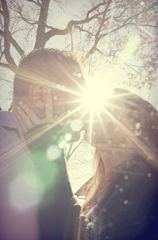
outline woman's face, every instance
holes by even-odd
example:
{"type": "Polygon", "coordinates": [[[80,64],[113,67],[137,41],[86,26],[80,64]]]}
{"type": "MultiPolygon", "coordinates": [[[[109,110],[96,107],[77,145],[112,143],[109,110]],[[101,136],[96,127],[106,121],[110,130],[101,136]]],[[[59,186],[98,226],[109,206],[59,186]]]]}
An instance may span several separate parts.
{"type": "Polygon", "coordinates": [[[105,169],[105,170],[109,170],[114,167],[124,162],[124,161],[128,161],[132,159],[136,154],[137,152],[133,145],[130,141],[124,141],[123,145],[122,143],[116,145],[116,144],[113,145],[112,143],[108,144],[99,143],[94,146],[98,149],[102,157],[105,169]]]}
{"type": "Polygon", "coordinates": [[[126,161],[130,160],[135,156],[137,152],[136,148],[131,139],[131,138],[135,137],[134,133],[133,132],[133,127],[129,120],[127,115],[123,114],[122,118],[118,122],[122,124],[121,125],[111,122],[109,122],[105,123],[104,131],[98,128],[92,140],[92,145],[96,148],[97,148],[101,155],[104,163],[105,169],[108,170],[126,161]]]}

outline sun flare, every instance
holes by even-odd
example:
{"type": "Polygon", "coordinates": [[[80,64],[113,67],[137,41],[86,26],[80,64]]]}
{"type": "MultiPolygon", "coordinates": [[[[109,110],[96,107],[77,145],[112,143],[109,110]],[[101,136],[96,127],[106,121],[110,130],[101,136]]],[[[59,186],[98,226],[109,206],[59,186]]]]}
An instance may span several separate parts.
{"type": "Polygon", "coordinates": [[[109,97],[110,97],[110,91],[105,91],[105,88],[101,87],[103,86],[98,86],[95,85],[91,86],[85,91],[85,92],[83,96],[83,99],[82,99],[84,106],[87,109],[85,110],[92,111],[97,111],[103,107],[104,107],[106,99],[109,97]]]}

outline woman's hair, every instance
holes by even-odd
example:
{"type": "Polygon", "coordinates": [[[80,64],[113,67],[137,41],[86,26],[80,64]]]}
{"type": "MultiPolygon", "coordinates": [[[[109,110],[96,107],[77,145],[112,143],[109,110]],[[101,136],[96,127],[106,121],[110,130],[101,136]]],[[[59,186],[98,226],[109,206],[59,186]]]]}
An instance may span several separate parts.
{"type": "Polygon", "coordinates": [[[81,209],[84,214],[86,214],[91,208],[93,206],[99,201],[100,201],[106,192],[111,186],[116,178],[117,178],[118,174],[113,172],[108,172],[110,173],[106,174],[103,161],[101,156],[98,150],[96,148],[93,159],[94,168],[95,170],[94,175],[87,187],[86,192],[86,199],[81,209]]]}
{"type": "MultiPolygon", "coordinates": [[[[135,94],[123,89],[115,89],[112,96],[105,105],[105,122],[102,115],[102,125],[98,122],[96,125],[97,130],[95,134],[92,138],[92,143],[102,141],[103,144],[107,144],[108,141],[115,143],[113,148],[123,145],[127,141],[131,141],[138,153],[142,156],[144,160],[149,162],[157,171],[158,169],[158,115],[157,111],[151,104],[135,94]],[[125,119],[128,119],[128,123],[129,127],[125,127],[125,119]],[[106,134],[106,129],[109,129],[108,136],[102,136],[106,134]],[[132,137],[129,136],[129,132],[132,132],[132,137]],[[104,123],[104,133],[102,127],[104,123]]],[[[89,210],[90,205],[94,206],[104,195],[113,183],[118,176],[114,171],[110,171],[106,173],[103,162],[102,158],[97,149],[94,158],[94,165],[95,171],[94,176],[87,190],[86,199],[82,207],[83,214],[89,210]]]]}

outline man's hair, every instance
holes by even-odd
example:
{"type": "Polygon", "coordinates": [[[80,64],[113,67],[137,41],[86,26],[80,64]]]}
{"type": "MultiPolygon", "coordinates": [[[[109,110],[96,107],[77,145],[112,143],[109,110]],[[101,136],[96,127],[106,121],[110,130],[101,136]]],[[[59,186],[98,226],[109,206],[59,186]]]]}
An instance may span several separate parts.
{"type": "Polygon", "coordinates": [[[84,85],[83,77],[81,77],[82,73],[82,69],[85,65],[85,61],[84,57],[69,51],[63,51],[55,49],[40,48],[32,51],[27,55],[25,55],[21,58],[20,63],[14,78],[14,86],[13,97],[17,96],[21,97],[23,96],[27,96],[29,92],[29,88],[32,83],[40,83],[49,87],[52,87],[51,83],[54,83],[66,86],[73,89],[78,85],[84,85]]]}

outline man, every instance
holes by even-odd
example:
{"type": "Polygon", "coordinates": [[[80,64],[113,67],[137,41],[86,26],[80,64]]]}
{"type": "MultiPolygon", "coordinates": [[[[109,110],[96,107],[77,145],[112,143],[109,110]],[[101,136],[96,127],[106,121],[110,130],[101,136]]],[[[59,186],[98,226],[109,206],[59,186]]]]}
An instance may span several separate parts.
{"type": "Polygon", "coordinates": [[[29,106],[37,117],[41,119],[41,124],[45,120],[46,112],[51,111],[49,116],[53,116],[52,106],[46,103],[48,93],[53,97],[53,103],[54,115],[59,115],[63,112],[77,107],[81,89],[85,83],[82,73],[81,61],[76,59],[74,54],[51,49],[39,49],[30,53],[22,59],[20,63],[14,79],[13,105],[12,112],[0,112],[0,121],[1,125],[0,130],[0,240],[31,240],[42,239],[46,240],[53,239],[73,239],[71,227],[75,229],[73,221],[73,214],[79,214],[79,207],[76,207],[76,212],[71,210],[74,203],[72,198],[72,193],[66,172],[66,167],[63,154],[57,145],[62,136],[62,131],[59,126],[52,129],[50,123],[49,127],[44,124],[34,130],[33,133],[27,135],[27,140],[30,150],[30,152],[25,143],[24,132],[33,127],[33,123],[21,127],[17,118],[21,110],[19,103],[29,106]],[[55,149],[51,152],[51,156],[45,147],[52,149],[52,145],[55,149]],[[63,192],[58,192],[58,186],[62,186],[63,192]],[[35,148],[41,146],[41,151],[37,152],[35,148]],[[60,201],[60,210],[58,207],[57,201],[60,201]]]}

